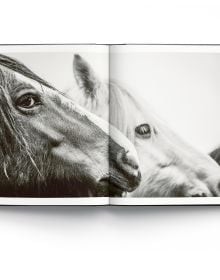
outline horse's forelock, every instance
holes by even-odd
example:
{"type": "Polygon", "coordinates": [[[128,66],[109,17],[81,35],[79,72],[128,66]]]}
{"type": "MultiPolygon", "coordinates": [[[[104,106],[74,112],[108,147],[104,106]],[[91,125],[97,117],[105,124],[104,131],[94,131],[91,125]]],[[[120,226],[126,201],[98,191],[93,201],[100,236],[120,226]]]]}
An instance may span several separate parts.
{"type": "Polygon", "coordinates": [[[129,128],[129,123],[128,121],[126,108],[127,106],[126,98],[124,98],[123,93],[123,91],[115,84],[110,84],[110,88],[109,86],[110,91],[109,96],[110,94],[110,122],[115,126],[127,136],[127,131],[129,128]]]}
{"type": "Polygon", "coordinates": [[[137,122],[138,115],[141,115],[143,119],[143,122],[148,122],[152,127],[156,126],[156,119],[153,113],[148,114],[148,108],[142,108],[138,101],[126,90],[122,87],[115,83],[110,82],[110,104],[111,102],[110,109],[111,107],[110,115],[111,123],[124,133],[132,142],[134,142],[135,134],[134,127],[141,124],[137,122]]]}
{"type": "Polygon", "coordinates": [[[148,123],[154,131],[154,135],[159,130],[161,134],[169,135],[170,128],[168,130],[167,126],[162,119],[157,116],[149,105],[145,101],[140,98],[135,98],[126,90],[114,82],[110,82],[110,90],[111,116],[111,120],[112,124],[118,128],[132,141],[134,141],[134,127],[143,123],[138,123],[138,115],[140,115],[140,120],[144,123],[148,123]]]}
{"type": "Polygon", "coordinates": [[[0,65],[1,65],[24,76],[38,82],[43,85],[51,89],[56,90],[55,88],[43,79],[41,78],[33,72],[27,67],[23,64],[17,60],[7,56],[0,54],[0,65]]]}

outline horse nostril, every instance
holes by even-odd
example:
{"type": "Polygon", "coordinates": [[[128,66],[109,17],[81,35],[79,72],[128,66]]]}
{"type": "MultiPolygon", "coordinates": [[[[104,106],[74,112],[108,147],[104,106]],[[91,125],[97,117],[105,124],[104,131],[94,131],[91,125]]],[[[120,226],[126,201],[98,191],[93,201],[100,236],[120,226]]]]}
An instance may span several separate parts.
{"type": "Polygon", "coordinates": [[[126,152],[125,150],[123,154],[122,153],[122,158],[121,158],[123,163],[128,165],[134,169],[136,170],[140,167],[139,166],[136,160],[132,154],[128,151],[126,152]]]}

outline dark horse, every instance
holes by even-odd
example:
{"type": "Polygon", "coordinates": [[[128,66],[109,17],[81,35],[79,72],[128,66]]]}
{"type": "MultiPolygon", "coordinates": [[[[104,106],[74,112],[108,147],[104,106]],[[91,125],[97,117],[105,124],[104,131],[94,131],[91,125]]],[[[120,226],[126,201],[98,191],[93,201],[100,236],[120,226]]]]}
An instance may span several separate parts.
{"type": "Polygon", "coordinates": [[[108,195],[108,185],[119,192],[135,190],[140,181],[140,175],[136,152],[130,141],[115,129],[111,128],[111,138],[109,134],[109,125],[105,122],[74,103],[53,87],[34,73],[21,63],[4,55],[0,55],[0,196],[40,197],[91,196],[103,196],[108,195]]]}

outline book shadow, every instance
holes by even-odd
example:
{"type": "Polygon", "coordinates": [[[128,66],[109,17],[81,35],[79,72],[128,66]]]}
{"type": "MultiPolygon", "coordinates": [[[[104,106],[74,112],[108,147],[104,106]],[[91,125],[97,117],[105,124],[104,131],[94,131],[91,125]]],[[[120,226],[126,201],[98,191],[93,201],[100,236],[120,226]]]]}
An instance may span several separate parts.
{"type": "Polygon", "coordinates": [[[71,217],[80,218],[91,218],[103,215],[108,216],[112,216],[119,219],[123,218],[128,220],[132,218],[141,219],[148,217],[170,216],[174,216],[189,215],[189,216],[199,214],[215,213],[220,211],[220,205],[206,205],[184,206],[179,206],[0,206],[0,214],[28,216],[47,218],[54,218],[52,217],[67,219],[71,217]]]}

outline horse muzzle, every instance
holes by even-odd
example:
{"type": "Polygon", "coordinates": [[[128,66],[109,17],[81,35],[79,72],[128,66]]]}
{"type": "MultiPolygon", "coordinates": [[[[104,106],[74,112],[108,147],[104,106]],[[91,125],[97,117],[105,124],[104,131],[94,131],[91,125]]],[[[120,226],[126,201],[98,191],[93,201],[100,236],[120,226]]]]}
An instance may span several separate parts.
{"type": "Polygon", "coordinates": [[[109,164],[109,173],[105,176],[101,178],[99,182],[99,186],[106,187],[108,184],[109,193],[113,196],[121,196],[122,193],[127,192],[131,192],[135,190],[139,185],[141,181],[141,175],[138,162],[137,162],[135,157],[129,152],[123,148],[116,154],[114,154],[114,157],[111,157],[112,153],[110,153],[109,164]]]}

